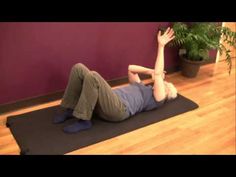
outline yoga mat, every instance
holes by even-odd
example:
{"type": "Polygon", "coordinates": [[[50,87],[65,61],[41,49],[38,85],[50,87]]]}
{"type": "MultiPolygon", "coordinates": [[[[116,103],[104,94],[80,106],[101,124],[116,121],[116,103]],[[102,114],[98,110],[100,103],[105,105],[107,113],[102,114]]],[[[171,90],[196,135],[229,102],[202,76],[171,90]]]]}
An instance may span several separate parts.
{"type": "Polygon", "coordinates": [[[94,114],[92,120],[93,125],[91,129],[76,133],[77,134],[67,134],[62,131],[63,127],[71,123],[77,119],[71,119],[62,124],[53,124],[52,121],[58,109],[61,109],[60,106],[49,107],[49,108],[38,110],[20,115],[10,116],[7,119],[7,125],[10,129],[18,144],[21,150],[21,154],[26,155],[38,155],[42,154],[47,155],[58,155],[67,153],[111,138],[137,129],[172,117],[192,110],[198,108],[198,105],[189,99],[179,94],[177,98],[164,104],[164,105],[154,110],[140,113],[131,117],[128,119],[121,122],[111,122],[105,121],[101,119],[94,114]]]}

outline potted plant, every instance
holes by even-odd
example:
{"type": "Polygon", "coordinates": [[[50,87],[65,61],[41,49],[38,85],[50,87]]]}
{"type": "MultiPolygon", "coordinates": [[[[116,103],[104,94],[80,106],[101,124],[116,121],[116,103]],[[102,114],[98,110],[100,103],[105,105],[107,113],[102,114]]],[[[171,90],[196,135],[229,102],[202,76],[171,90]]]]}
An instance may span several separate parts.
{"type": "Polygon", "coordinates": [[[220,36],[223,40],[223,41],[236,48],[236,32],[232,32],[229,28],[220,26],[222,25],[218,23],[201,22],[189,23],[188,24],[180,22],[173,23],[173,29],[175,32],[175,39],[169,44],[172,46],[176,46],[180,47],[179,53],[181,61],[181,66],[182,74],[187,77],[196,77],[200,67],[203,62],[210,59],[209,56],[209,50],[215,49],[219,50],[221,56],[224,52],[226,55],[225,61],[227,61],[229,74],[230,74],[232,66],[231,56],[230,55],[231,51],[224,46],[220,41],[220,36]]]}

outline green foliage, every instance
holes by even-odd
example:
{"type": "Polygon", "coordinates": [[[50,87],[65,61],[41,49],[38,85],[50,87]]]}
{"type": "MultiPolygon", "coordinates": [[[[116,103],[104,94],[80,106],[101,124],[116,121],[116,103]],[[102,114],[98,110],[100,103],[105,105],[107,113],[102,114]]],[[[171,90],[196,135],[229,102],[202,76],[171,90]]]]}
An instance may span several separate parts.
{"type": "Polygon", "coordinates": [[[229,28],[225,27],[222,27],[219,23],[203,22],[197,22],[189,24],[184,23],[180,22],[177,22],[173,24],[173,29],[175,32],[175,39],[168,45],[173,46],[177,46],[183,49],[185,49],[186,53],[184,54],[186,58],[190,60],[199,61],[208,60],[209,58],[209,50],[214,49],[218,49],[221,56],[224,52],[226,54],[226,58],[225,60],[227,63],[229,67],[229,73],[231,72],[232,64],[231,57],[230,55],[231,51],[225,47],[221,42],[220,44],[220,37],[222,36],[223,41],[232,46],[236,48],[236,32],[232,32],[229,28]]]}

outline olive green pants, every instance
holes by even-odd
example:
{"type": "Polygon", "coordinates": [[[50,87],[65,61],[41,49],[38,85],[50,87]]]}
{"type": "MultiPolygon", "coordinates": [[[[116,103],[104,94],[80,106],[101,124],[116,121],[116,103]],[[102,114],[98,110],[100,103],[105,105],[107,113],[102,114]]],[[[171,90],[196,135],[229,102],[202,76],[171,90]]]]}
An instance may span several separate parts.
{"type": "Polygon", "coordinates": [[[98,73],[94,71],[90,71],[84,64],[78,63],[73,66],[70,73],[68,84],[65,91],[61,102],[61,106],[65,108],[69,108],[73,109],[73,116],[80,119],[85,120],[90,120],[94,112],[104,119],[110,121],[120,121],[125,119],[129,117],[126,107],[121,101],[118,95],[114,94],[110,86],[98,73]]]}

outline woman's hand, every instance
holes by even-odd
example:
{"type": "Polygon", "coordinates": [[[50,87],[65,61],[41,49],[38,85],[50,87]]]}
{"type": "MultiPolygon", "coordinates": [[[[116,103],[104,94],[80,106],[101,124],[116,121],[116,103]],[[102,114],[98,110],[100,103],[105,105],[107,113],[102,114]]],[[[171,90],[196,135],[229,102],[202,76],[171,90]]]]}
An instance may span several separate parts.
{"type": "Polygon", "coordinates": [[[169,42],[175,38],[173,29],[169,27],[168,27],[166,31],[165,31],[163,35],[161,35],[161,31],[159,31],[157,37],[158,45],[162,47],[163,47],[169,42]]]}

